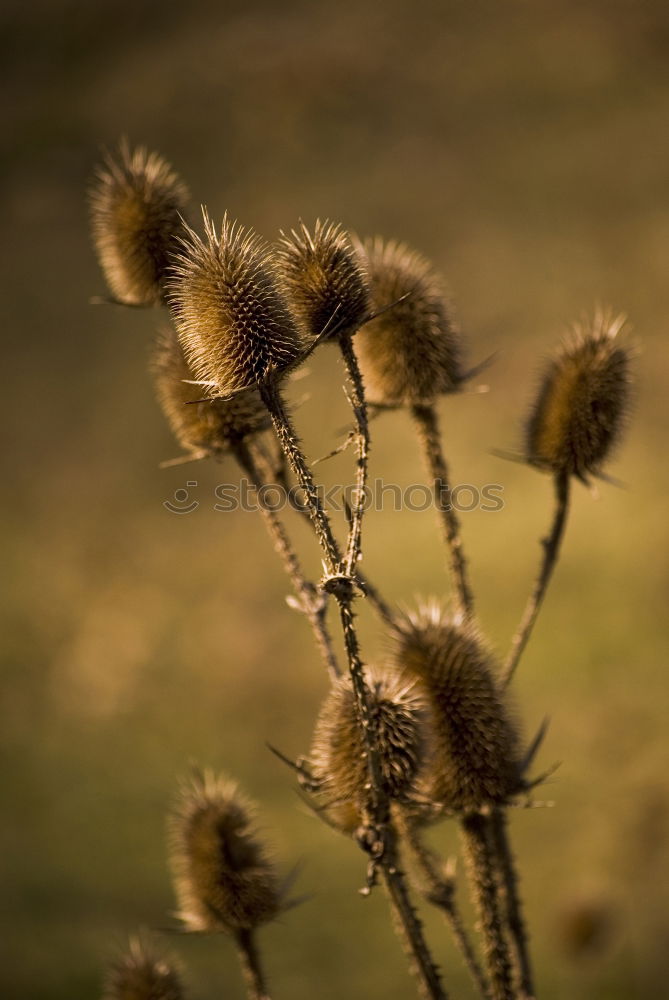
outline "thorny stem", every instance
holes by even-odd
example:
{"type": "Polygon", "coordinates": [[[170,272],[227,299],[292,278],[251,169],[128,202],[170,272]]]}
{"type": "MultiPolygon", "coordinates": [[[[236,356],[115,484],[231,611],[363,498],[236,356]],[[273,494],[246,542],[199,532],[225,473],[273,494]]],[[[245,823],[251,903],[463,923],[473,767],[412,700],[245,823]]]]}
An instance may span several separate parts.
{"type": "Polygon", "coordinates": [[[248,1000],[270,1000],[255,938],[253,931],[248,929],[239,929],[235,935],[238,956],[241,968],[248,1000]]]}
{"type": "Polygon", "coordinates": [[[474,898],[476,902],[494,1000],[515,1000],[510,957],[503,918],[500,912],[493,846],[491,840],[488,817],[479,813],[470,813],[463,817],[461,823],[465,858],[474,898]]]}
{"type": "Polygon", "coordinates": [[[522,1000],[534,1000],[534,991],[527,935],[518,888],[518,879],[507,831],[507,817],[502,809],[493,809],[490,819],[491,834],[499,872],[502,894],[505,906],[507,923],[510,932],[514,963],[522,1000]]]}
{"type": "Polygon", "coordinates": [[[352,508],[352,514],[344,566],[346,575],[350,576],[354,573],[361,556],[361,532],[366,500],[365,493],[367,478],[369,446],[370,442],[367,412],[363,382],[357,359],[353,347],[351,333],[340,334],[339,343],[351,389],[350,401],[356,424],[356,450],[357,454],[355,498],[352,508]]]}
{"type": "Polygon", "coordinates": [[[326,571],[325,590],[333,595],[338,604],[352,685],[363,735],[370,780],[367,825],[362,845],[370,855],[372,868],[381,872],[411,960],[412,970],[416,976],[422,997],[426,1000],[448,1000],[424,937],[422,926],[410,901],[405,878],[397,863],[397,835],[393,824],[382,771],[369,690],[366,683],[354,622],[353,602],[355,593],[355,578],[348,574],[326,512],[323,508],[307,462],[276,385],[270,382],[260,385],[261,395],[269,411],[280,443],[298,483],[305,494],[311,519],[323,553],[326,571]]]}
{"type": "Polygon", "coordinates": [[[474,600],[468,577],[467,563],[463,552],[459,519],[451,502],[449,472],[443,451],[437,414],[433,404],[414,404],[411,408],[419,439],[431,478],[436,508],[440,516],[440,522],[445,543],[449,553],[450,567],[459,607],[465,618],[472,619],[474,610],[474,600]]]}
{"type": "MultiPolygon", "coordinates": [[[[282,559],[287,574],[290,578],[301,605],[302,609],[312,628],[317,645],[332,679],[339,677],[341,673],[334,650],[331,636],[326,622],[327,600],[325,595],[317,593],[316,586],[305,578],[298,558],[284,524],[275,511],[260,503],[259,509],[275,549],[282,559]]],[[[256,490],[270,481],[262,471],[252,444],[240,442],[232,449],[239,463],[251,479],[256,490]]]]}
{"type": "Polygon", "coordinates": [[[508,656],[503,667],[501,683],[503,687],[509,684],[530,636],[557,561],[568,514],[570,489],[570,481],[567,473],[557,473],[554,479],[555,497],[555,507],[550,535],[542,540],[543,556],[539,572],[528,600],[518,628],[513,638],[508,656]]]}
{"type": "Polygon", "coordinates": [[[401,813],[399,823],[403,839],[409,848],[416,863],[423,883],[423,894],[426,900],[442,912],[477,990],[484,1000],[490,1000],[491,996],[490,987],[481,968],[470,939],[465,928],[455,897],[455,886],[453,878],[441,871],[441,867],[436,857],[425,845],[416,827],[405,815],[401,813]]]}

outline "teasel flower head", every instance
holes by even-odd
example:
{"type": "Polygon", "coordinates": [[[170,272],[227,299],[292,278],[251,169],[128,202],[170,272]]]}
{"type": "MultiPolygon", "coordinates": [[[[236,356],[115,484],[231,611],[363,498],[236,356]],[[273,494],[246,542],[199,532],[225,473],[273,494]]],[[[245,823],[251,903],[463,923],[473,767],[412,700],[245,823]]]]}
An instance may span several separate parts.
{"type": "Polygon", "coordinates": [[[179,909],[177,915],[187,930],[205,932],[251,930],[275,917],[283,906],[274,863],[254,827],[255,808],[238,790],[235,784],[207,772],[197,774],[182,787],[179,799],[170,820],[171,863],[179,909]]]}
{"type": "MultiPolygon", "coordinates": [[[[345,833],[353,834],[363,821],[370,780],[364,739],[358,719],[355,696],[349,679],[341,679],[334,684],[322,706],[316,723],[309,760],[309,770],[322,802],[324,817],[336,828],[345,833]]],[[[385,789],[390,799],[411,806],[416,781],[423,758],[423,704],[413,685],[389,674],[372,678],[370,686],[373,718],[378,740],[385,789]]]]}
{"type": "Polygon", "coordinates": [[[276,251],[278,268],[283,280],[284,290],[296,316],[308,334],[313,337],[324,335],[325,339],[335,339],[342,333],[355,333],[370,315],[369,287],[364,269],[347,233],[337,224],[317,220],[312,233],[303,223],[289,234],[283,234],[276,251]]]}
{"type": "Polygon", "coordinates": [[[265,244],[259,237],[225,218],[219,233],[204,209],[204,239],[188,228],[175,262],[169,285],[169,299],[173,318],[189,364],[198,379],[210,384],[218,395],[227,396],[270,380],[291,368],[300,360],[304,347],[302,337],[279,288],[276,271],[265,244]]]}
{"type": "Polygon", "coordinates": [[[151,370],[158,402],[175,437],[185,450],[195,457],[218,456],[228,451],[234,444],[269,428],[272,423],[256,389],[240,393],[228,400],[207,397],[207,393],[193,383],[194,377],[185,358],[181,344],[173,328],[168,327],[159,331],[154,343],[151,358],[151,370]]]}
{"type": "Polygon", "coordinates": [[[183,1000],[184,994],[180,976],[173,963],[160,955],[151,942],[144,937],[131,938],[128,951],[111,964],[105,985],[104,1000],[183,1000]]]}
{"type": "Polygon", "coordinates": [[[357,244],[359,256],[367,273],[371,292],[373,310],[379,314],[363,327],[356,339],[356,352],[371,402],[393,406],[432,402],[438,395],[458,391],[463,381],[461,338],[439,278],[427,260],[404,244],[377,238],[357,244]]]}
{"type": "Polygon", "coordinates": [[[164,298],[164,286],[172,253],[178,248],[178,239],[183,233],[182,215],[186,210],[189,198],[187,188],[168,163],[160,156],[141,147],[131,150],[127,143],[122,142],[117,155],[108,155],[97,170],[90,193],[90,214],[93,239],[99,262],[114,299],[129,305],[150,305],[164,298]]]}
{"type": "Polygon", "coordinates": [[[619,338],[625,322],[625,316],[614,317],[609,313],[598,311],[592,319],[574,327],[572,335],[546,369],[528,419],[526,428],[525,453],[528,462],[559,475],[575,476],[587,482],[589,476],[598,475],[621,435],[629,407],[631,383],[631,351],[619,338]]]}
{"type": "Polygon", "coordinates": [[[414,614],[408,615],[397,625],[393,641],[395,666],[402,677],[415,682],[424,693],[430,710],[434,743],[425,776],[429,795],[444,809],[457,812],[475,811],[488,805],[506,803],[520,788],[522,764],[518,733],[497,678],[496,665],[474,626],[452,618],[435,602],[423,606],[414,614]]]}

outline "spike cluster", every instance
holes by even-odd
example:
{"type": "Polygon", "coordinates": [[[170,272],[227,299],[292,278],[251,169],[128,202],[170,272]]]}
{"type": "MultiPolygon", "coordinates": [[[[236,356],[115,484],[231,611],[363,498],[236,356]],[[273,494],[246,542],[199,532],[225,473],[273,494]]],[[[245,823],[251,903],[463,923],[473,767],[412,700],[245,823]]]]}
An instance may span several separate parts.
{"type": "Polygon", "coordinates": [[[171,860],[179,908],[178,915],[189,931],[229,931],[250,930],[274,918],[282,907],[274,864],[253,828],[253,807],[239,792],[235,784],[206,773],[197,775],[184,787],[170,821],[171,860]]]}
{"type": "Polygon", "coordinates": [[[358,253],[368,275],[374,311],[384,310],[361,330],[356,339],[356,350],[370,401],[393,406],[429,402],[441,394],[457,391],[463,379],[461,341],[440,281],[429,262],[404,244],[377,238],[358,245],[358,253]]]}
{"type": "Polygon", "coordinates": [[[433,719],[434,750],[425,773],[430,796],[445,809],[456,811],[476,810],[486,805],[503,803],[518,790],[520,775],[520,753],[518,736],[496,679],[496,667],[473,625],[456,623],[435,604],[424,607],[398,625],[394,639],[394,662],[402,676],[418,683],[425,693],[433,719]]]}
{"type": "Polygon", "coordinates": [[[301,336],[279,289],[274,269],[265,244],[257,235],[224,218],[220,233],[204,211],[204,240],[189,227],[169,282],[169,300],[174,320],[189,365],[198,378],[210,384],[219,395],[226,396],[265,382],[294,365],[304,351],[301,336]]]}
{"type": "Polygon", "coordinates": [[[143,146],[131,151],[127,143],[122,143],[117,156],[108,155],[97,171],[90,193],[90,211],[93,240],[99,262],[111,292],[116,299],[128,305],[150,305],[164,298],[164,287],[172,254],[177,250],[179,237],[183,235],[182,215],[186,210],[189,198],[187,188],[167,162],[156,153],[149,153],[143,146]]]}
{"type": "Polygon", "coordinates": [[[629,404],[630,388],[630,351],[617,340],[624,323],[624,316],[614,318],[599,311],[592,321],[576,327],[572,336],[546,370],[527,423],[525,451],[528,462],[558,474],[572,475],[586,481],[589,476],[598,474],[620,436],[629,404]]]}
{"type": "Polygon", "coordinates": [[[339,225],[318,220],[312,234],[303,223],[288,235],[283,234],[277,248],[277,262],[287,295],[297,317],[309,335],[317,337],[325,333],[328,338],[335,338],[342,333],[355,333],[370,313],[369,291],[365,273],[348,235],[339,225]]]}
{"type": "Polygon", "coordinates": [[[179,974],[171,962],[159,956],[152,946],[141,938],[132,938],[130,943],[128,952],[111,964],[104,991],[104,1000],[183,1000],[184,994],[179,974]]]}

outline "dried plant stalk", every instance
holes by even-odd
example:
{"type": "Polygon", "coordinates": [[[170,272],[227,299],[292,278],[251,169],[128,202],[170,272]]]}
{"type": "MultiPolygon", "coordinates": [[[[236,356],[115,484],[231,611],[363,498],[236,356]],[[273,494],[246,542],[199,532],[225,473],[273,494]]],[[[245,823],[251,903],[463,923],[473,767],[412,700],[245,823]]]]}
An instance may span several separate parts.
{"type": "Polygon", "coordinates": [[[527,932],[523,916],[519,890],[519,882],[507,832],[508,820],[504,809],[492,809],[490,824],[492,842],[499,874],[501,890],[505,908],[505,915],[509,930],[516,976],[520,992],[521,1000],[533,1000],[534,996],[533,978],[529,953],[527,932]]]}
{"type": "Polygon", "coordinates": [[[248,1000],[270,1000],[260,956],[253,931],[246,929],[240,929],[235,935],[238,957],[243,977],[248,1000]]]}

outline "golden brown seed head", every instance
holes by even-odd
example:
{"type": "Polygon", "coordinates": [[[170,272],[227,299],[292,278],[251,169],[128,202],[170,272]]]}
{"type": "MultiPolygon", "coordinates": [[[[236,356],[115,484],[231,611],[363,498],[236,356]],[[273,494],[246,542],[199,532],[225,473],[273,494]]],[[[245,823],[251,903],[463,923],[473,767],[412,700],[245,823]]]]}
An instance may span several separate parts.
{"type": "Polygon", "coordinates": [[[624,317],[598,312],[592,320],[574,328],[573,336],[562,348],[545,372],[527,423],[525,449],[528,462],[558,474],[574,475],[586,481],[588,476],[598,474],[620,436],[625,422],[630,396],[630,352],[617,338],[624,325],[624,317]]]}
{"type": "Polygon", "coordinates": [[[160,956],[152,945],[140,937],[131,939],[128,952],[112,963],[105,986],[104,1000],[183,1000],[184,994],[179,974],[171,962],[160,956]]]}
{"type": "Polygon", "coordinates": [[[252,929],[276,916],[281,907],[275,867],[253,827],[254,808],[239,792],[235,784],[206,773],[198,774],[183,787],[170,821],[171,862],[179,908],[178,916],[189,931],[206,931],[252,929]]]}
{"type": "Polygon", "coordinates": [[[458,391],[463,378],[461,340],[446,300],[440,280],[427,260],[403,244],[377,238],[358,245],[358,252],[368,275],[374,312],[381,310],[407,295],[403,300],[363,326],[355,341],[361,369],[372,402],[390,405],[406,405],[430,401],[440,394],[458,391]]]}
{"type": "Polygon", "coordinates": [[[303,350],[301,336],[279,289],[274,267],[268,255],[267,247],[258,236],[225,219],[219,234],[205,211],[204,216],[205,236],[203,240],[189,227],[169,282],[169,300],[174,319],[189,365],[199,379],[213,382],[217,393],[224,396],[264,382],[293,365],[303,350]]]}
{"type": "Polygon", "coordinates": [[[430,795],[445,808],[457,811],[477,809],[488,804],[504,802],[518,790],[520,777],[520,751],[517,733],[496,678],[495,666],[478,633],[472,626],[459,624],[443,612],[437,604],[424,606],[401,623],[394,638],[394,659],[396,667],[406,679],[416,681],[424,692],[431,712],[434,744],[427,778],[430,795]]]}
{"type": "MultiPolygon", "coordinates": [[[[331,823],[344,833],[353,833],[361,824],[368,795],[369,776],[364,739],[359,725],[354,694],[349,679],[342,679],[335,684],[323,704],[316,723],[310,757],[311,772],[322,795],[326,815],[331,823]]],[[[381,757],[381,765],[386,791],[391,800],[405,801],[410,799],[422,759],[422,704],[413,686],[389,674],[372,681],[370,692],[381,757]]]]}
{"type": "Polygon", "coordinates": [[[303,223],[288,235],[283,234],[277,249],[277,262],[287,296],[299,320],[309,334],[315,337],[327,330],[327,337],[335,339],[340,333],[354,333],[370,313],[369,288],[364,270],[347,233],[338,225],[318,220],[312,234],[303,223]]]}
{"type": "Polygon", "coordinates": [[[116,156],[108,155],[97,171],[90,195],[90,213],[93,239],[99,262],[112,295],[120,301],[134,305],[150,305],[162,298],[171,255],[178,247],[178,239],[183,233],[183,224],[180,216],[185,212],[189,198],[187,188],[166,161],[141,146],[132,151],[124,141],[116,156]]]}
{"type": "Polygon", "coordinates": [[[215,398],[202,400],[208,393],[200,387],[191,383],[194,377],[187,363],[175,331],[168,327],[159,332],[154,343],[151,359],[151,368],[158,402],[177,441],[192,455],[219,455],[229,450],[230,446],[271,426],[269,415],[256,389],[241,393],[226,401],[215,398]]]}

